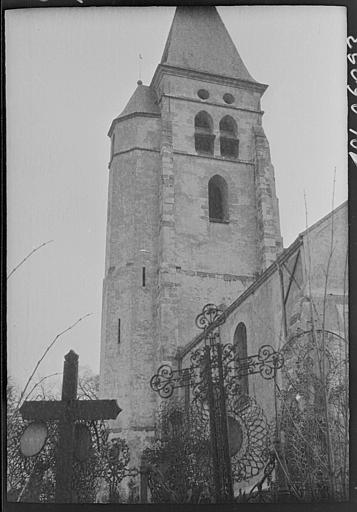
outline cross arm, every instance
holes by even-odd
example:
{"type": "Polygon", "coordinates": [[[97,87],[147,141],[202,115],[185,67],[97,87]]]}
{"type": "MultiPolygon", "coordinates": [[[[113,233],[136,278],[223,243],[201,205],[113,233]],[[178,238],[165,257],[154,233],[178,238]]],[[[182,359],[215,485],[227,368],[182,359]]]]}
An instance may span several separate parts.
{"type": "Polygon", "coordinates": [[[115,400],[74,400],[72,401],[32,401],[24,402],[20,409],[23,419],[27,419],[47,421],[52,420],[74,420],[81,419],[86,420],[115,419],[121,411],[121,409],[115,400]]]}
{"type": "Polygon", "coordinates": [[[79,400],[72,403],[72,408],[74,419],[92,420],[96,420],[115,419],[121,411],[121,409],[117,403],[117,401],[113,399],[114,400],[79,400]]]}
{"type": "Polygon", "coordinates": [[[23,418],[27,420],[40,420],[44,421],[61,419],[65,415],[66,403],[61,401],[25,401],[19,410],[23,418]]]}

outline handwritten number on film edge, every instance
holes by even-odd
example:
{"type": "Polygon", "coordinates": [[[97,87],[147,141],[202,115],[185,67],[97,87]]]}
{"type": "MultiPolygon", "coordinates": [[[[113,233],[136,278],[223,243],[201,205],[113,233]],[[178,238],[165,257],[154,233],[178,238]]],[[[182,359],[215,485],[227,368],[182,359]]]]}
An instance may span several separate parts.
{"type": "MultiPolygon", "coordinates": [[[[349,49],[353,50],[357,49],[356,47],[353,47],[354,44],[357,45],[357,38],[352,36],[348,36],[347,41],[347,45],[349,49]]],[[[350,53],[346,56],[352,65],[356,65],[356,61],[357,53],[350,53]]],[[[348,92],[354,96],[357,96],[357,87],[353,88],[349,83],[347,87],[348,92]]],[[[357,138],[352,138],[349,143],[350,147],[354,150],[357,150],[357,138]]],[[[356,76],[357,72],[357,68],[353,68],[350,72],[350,76],[354,81],[357,85],[357,80],[356,76]]],[[[350,151],[349,155],[357,167],[357,155],[354,151],[350,151]]],[[[352,112],[357,115],[357,105],[355,102],[351,107],[352,112]]],[[[357,132],[350,127],[349,130],[352,134],[357,135],[357,132]]]]}

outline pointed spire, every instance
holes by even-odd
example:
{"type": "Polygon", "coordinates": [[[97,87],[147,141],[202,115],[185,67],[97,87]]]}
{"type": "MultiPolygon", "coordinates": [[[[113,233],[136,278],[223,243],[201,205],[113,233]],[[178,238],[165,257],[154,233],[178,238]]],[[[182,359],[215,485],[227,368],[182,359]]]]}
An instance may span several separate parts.
{"type": "Polygon", "coordinates": [[[160,116],[160,110],[157,101],[156,95],[153,89],[149,86],[143,85],[141,80],[137,80],[137,87],[128,102],[124,109],[112,122],[111,126],[109,130],[108,135],[110,137],[117,121],[132,115],[137,114],[139,115],[142,114],[151,116],[156,117],[160,116]]]}
{"type": "Polygon", "coordinates": [[[249,73],[240,56],[228,32],[215,7],[211,6],[191,7],[177,7],[163,55],[161,64],[210,73],[253,82],[256,82],[249,73]]]}
{"type": "Polygon", "coordinates": [[[143,85],[141,80],[138,80],[136,89],[122,112],[117,118],[121,118],[135,113],[140,114],[140,113],[151,114],[159,114],[160,110],[157,104],[155,93],[152,89],[148,86],[143,85]]]}

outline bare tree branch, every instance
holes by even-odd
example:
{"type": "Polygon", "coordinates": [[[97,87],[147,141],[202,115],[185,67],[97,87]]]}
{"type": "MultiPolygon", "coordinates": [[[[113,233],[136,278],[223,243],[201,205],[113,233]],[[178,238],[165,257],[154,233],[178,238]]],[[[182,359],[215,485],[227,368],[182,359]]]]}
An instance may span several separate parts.
{"type": "Polygon", "coordinates": [[[8,273],[7,280],[14,274],[14,273],[25,261],[31,257],[31,255],[38,251],[41,248],[50,243],[54,241],[55,240],[50,240],[48,241],[43,243],[31,251],[19,264],[15,266],[9,274],[8,273]]]}
{"type": "Polygon", "coordinates": [[[62,375],[62,372],[58,372],[46,376],[44,377],[34,385],[24,399],[24,401],[26,401],[35,389],[40,385],[42,385],[43,381],[44,381],[51,377],[55,376],[62,375]]]}
{"type": "Polygon", "coordinates": [[[30,482],[32,474],[33,474],[36,468],[37,462],[37,460],[36,460],[31,470],[25,483],[18,496],[16,501],[19,502],[20,502],[22,497],[30,482]]]}
{"type": "Polygon", "coordinates": [[[36,364],[21,394],[15,409],[14,413],[17,411],[23,398],[30,383],[39,366],[49,351],[53,346],[58,339],[66,333],[72,329],[79,323],[86,318],[92,315],[92,313],[89,313],[79,318],[75,323],[70,326],[55,336],[55,337],[45,350],[43,354],[36,364]]]}

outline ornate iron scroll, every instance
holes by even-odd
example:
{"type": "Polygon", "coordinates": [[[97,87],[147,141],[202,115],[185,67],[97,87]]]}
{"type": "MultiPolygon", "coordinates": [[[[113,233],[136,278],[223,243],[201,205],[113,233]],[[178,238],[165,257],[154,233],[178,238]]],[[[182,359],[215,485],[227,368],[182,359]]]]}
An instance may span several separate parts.
{"type": "Polygon", "coordinates": [[[259,373],[263,378],[268,380],[272,379],[276,376],[276,372],[284,366],[284,358],[281,352],[275,351],[273,347],[269,345],[265,345],[261,346],[257,354],[249,356],[246,358],[240,358],[236,351],[236,347],[232,344],[228,344],[223,346],[223,361],[226,367],[226,373],[230,374],[234,373],[237,379],[240,379],[245,376],[259,373]]]}
{"type": "Polygon", "coordinates": [[[218,320],[219,320],[217,326],[223,324],[225,320],[222,316],[223,311],[213,304],[206,304],[203,308],[201,313],[197,316],[195,321],[196,325],[199,329],[205,329],[218,320]]]}
{"type": "Polygon", "coordinates": [[[227,400],[227,410],[228,416],[235,420],[241,426],[242,436],[242,442],[238,451],[231,458],[233,480],[237,482],[247,481],[256,476],[260,473],[266,464],[269,454],[269,449],[270,435],[268,422],[263,410],[252,396],[229,396],[227,400]]]}
{"type": "Polygon", "coordinates": [[[159,393],[160,397],[164,398],[168,398],[172,396],[174,389],[182,387],[189,385],[191,378],[191,370],[190,368],[179,370],[173,370],[170,366],[165,364],[159,367],[158,372],[151,378],[150,385],[153,390],[159,393]]]}

